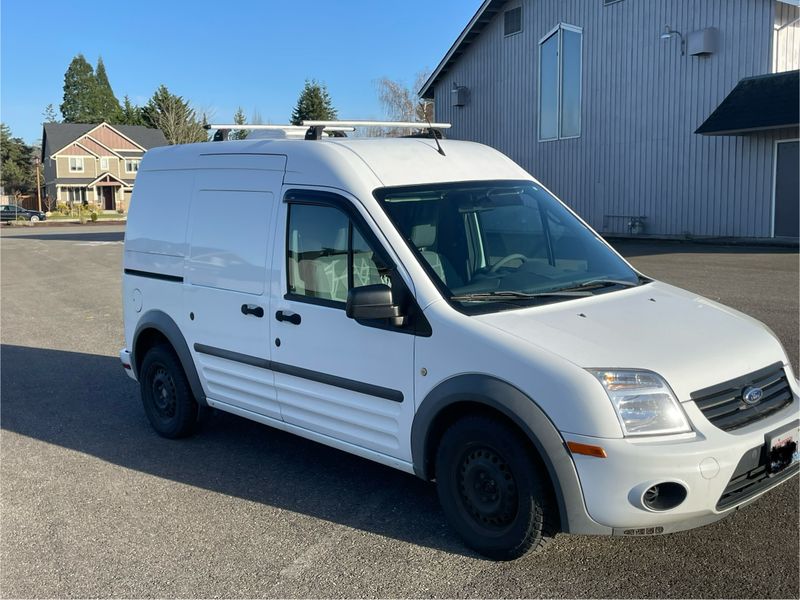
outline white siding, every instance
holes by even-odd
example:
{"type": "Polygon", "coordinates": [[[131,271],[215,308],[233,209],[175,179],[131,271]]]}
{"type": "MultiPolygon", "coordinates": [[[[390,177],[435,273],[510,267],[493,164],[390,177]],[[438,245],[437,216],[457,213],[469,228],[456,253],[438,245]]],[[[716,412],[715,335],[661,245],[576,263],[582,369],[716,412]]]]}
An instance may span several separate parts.
{"type": "Polygon", "coordinates": [[[600,231],[625,233],[625,221],[608,215],[645,216],[647,234],[750,237],[770,235],[773,141],[791,134],[783,131],[747,136],[700,136],[693,133],[743,77],[770,72],[774,9],[772,0],[624,0],[604,7],[601,0],[524,0],[522,33],[504,39],[501,11],[435,85],[436,119],[453,123],[449,137],[479,141],[495,147],[512,157],[575,209],[600,231]],[[538,41],[560,21],[583,28],[582,133],[578,139],[537,142],[536,94],[538,41]],[[683,33],[714,26],[719,30],[719,51],[708,57],[681,56],[679,40],[660,40],[665,23],[683,33]],[[470,101],[462,108],[450,106],[450,89],[456,84],[469,87],[470,101]]]}

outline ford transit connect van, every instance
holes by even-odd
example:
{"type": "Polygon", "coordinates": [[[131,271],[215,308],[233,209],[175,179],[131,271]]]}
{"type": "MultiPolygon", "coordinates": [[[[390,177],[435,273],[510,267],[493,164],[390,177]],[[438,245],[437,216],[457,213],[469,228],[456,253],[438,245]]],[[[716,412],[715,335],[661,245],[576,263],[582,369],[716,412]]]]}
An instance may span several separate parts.
{"type": "Polygon", "coordinates": [[[585,223],[534,178],[501,153],[483,145],[452,140],[331,138],[320,140],[247,140],[150,149],[140,167],[128,217],[124,254],[124,368],[140,385],[144,409],[156,432],[172,439],[192,434],[201,406],[226,411],[434,481],[447,519],[469,546],[491,558],[510,559],[540,547],[558,531],[583,534],[644,535],[674,532],[717,521],[798,473],[798,385],[781,344],[766,326],[741,313],[638,272],[585,223]]]}

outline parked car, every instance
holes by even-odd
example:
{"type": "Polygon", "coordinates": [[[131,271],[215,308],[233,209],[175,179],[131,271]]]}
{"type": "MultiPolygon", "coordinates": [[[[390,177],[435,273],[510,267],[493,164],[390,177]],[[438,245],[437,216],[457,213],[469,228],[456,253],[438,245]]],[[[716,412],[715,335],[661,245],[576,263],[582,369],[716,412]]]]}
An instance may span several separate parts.
{"type": "Polygon", "coordinates": [[[0,205],[0,221],[8,221],[25,220],[33,222],[37,222],[46,220],[46,216],[44,212],[26,209],[16,205],[0,205]]]}
{"type": "Polygon", "coordinates": [[[733,309],[641,274],[539,182],[501,153],[480,144],[452,140],[331,138],[326,140],[262,140],[181,145],[149,150],[141,164],[127,224],[124,252],[124,318],[126,346],[119,354],[126,373],[139,382],[144,410],[158,434],[175,439],[193,433],[201,406],[214,407],[434,481],[447,519],[470,547],[494,559],[512,559],[541,546],[556,532],[632,536],[670,533],[704,525],[722,518],[798,473],[798,384],[781,343],[765,325],[733,309]],[[220,207],[244,215],[245,219],[219,219],[220,207]]]}

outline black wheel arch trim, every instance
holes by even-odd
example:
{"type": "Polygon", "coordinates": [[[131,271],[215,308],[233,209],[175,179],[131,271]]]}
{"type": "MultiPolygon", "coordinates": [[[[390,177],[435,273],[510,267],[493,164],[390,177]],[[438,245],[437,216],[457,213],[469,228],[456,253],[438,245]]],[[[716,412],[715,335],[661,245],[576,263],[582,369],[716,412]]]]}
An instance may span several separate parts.
{"type": "Polygon", "coordinates": [[[453,377],[440,383],[421,402],[414,418],[411,431],[411,448],[414,471],[416,475],[426,480],[431,480],[432,469],[429,459],[432,427],[438,415],[450,405],[461,402],[477,403],[497,411],[517,425],[531,441],[539,454],[550,476],[559,509],[561,528],[564,532],[607,535],[611,533],[611,528],[596,523],[588,514],[576,468],[560,433],[544,412],[531,398],[509,383],[488,375],[476,374],[465,374],[453,377]]]}
{"type": "Polygon", "coordinates": [[[175,351],[187,377],[193,394],[198,403],[203,406],[207,406],[206,398],[188,345],[178,326],[172,318],[164,312],[159,310],[151,310],[142,315],[137,324],[130,349],[131,361],[131,368],[138,380],[138,366],[143,358],[136,355],[140,335],[145,331],[151,329],[157,331],[167,339],[175,351]]]}

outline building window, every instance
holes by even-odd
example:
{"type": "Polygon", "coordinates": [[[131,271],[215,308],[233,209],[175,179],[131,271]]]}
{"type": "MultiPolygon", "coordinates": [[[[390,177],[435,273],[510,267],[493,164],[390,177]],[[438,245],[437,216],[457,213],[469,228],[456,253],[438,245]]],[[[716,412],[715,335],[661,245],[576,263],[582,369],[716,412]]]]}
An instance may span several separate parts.
{"type": "Polygon", "coordinates": [[[69,171],[75,173],[84,172],[84,157],[69,157],[69,171]]]}
{"type": "Polygon", "coordinates": [[[504,37],[518,33],[522,30],[522,22],[521,17],[522,7],[518,7],[504,11],[504,37]]]}
{"type": "Polygon", "coordinates": [[[72,205],[81,204],[87,204],[87,188],[69,187],[65,188],[67,199],[68,204],[72,205]]]}
{"type": "Polygon", "coordinates": [[[100,169],[104,171],[110,170],[109,169],[109,161],[108,157],[101,157],[100,160],[100,169]]]}
{"type": "Polygon", "coordinates": [[[140,160],[136,159],[125,159],[125,173],[134,173],[138,172],[140,160]]]}
{"type": "Polygon", "coordinates": [[[539,126],[539,141],[546,141],[580,136],[581,130],[582,28],[564,24],[560,24],[539,42],[539,102],[538,106],[539,126]]]}

